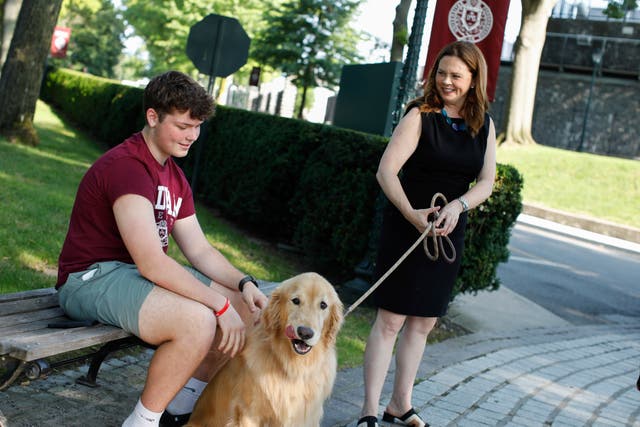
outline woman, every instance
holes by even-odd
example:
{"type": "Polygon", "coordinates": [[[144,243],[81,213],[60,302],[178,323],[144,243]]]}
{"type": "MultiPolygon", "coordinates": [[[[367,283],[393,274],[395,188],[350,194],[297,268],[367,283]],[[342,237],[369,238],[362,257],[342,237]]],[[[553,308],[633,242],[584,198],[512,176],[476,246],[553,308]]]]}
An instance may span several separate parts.
{"type": "MultiPolygon", "coordinates": [[[[392,395],[383,414],[383,420],[419,427],[426,425],[413,408],[411,401],[412,389],[428,335],[439,317],[446,313],[464,249],[464,232],[467,220],[467,211],[476,207],[490,196],[495,178],[495,127],[487,112],[488,104],[486,92],[487,67],[482,53],[473,43],[458,41],[443,47],[425,84],[424,95],[408,103],[405,115],[396,128],[382,157],[376,177],[390,203],[385,210],[375,276],[380,277],[395,263],[428,226],[431,218],[436,217],[434,224],[438,235],[451,239],[457,254],[452,264],[443,259],[443,254],[435,261],[431,261],[421,249],[414,250],[374,293],[374,303],[378,306],[377,316],[368,339],[364,359],[365,398],[358,427],[378,427],[377,413],[381,392],[390,363],[396,338],[402,329],[397,345],[395,378],[392,395]],[[449,202],[443,206],[429,207],[435,193],[442,193],[449,202]]],[[[445,244],[446,253],[450,256],[451,249],[445,244]]]]}

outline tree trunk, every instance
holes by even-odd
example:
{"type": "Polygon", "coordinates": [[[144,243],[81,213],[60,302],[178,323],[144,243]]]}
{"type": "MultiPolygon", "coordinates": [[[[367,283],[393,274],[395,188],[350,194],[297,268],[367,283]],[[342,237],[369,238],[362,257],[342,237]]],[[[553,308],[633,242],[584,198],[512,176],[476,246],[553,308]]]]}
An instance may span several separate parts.
{"type": "Polygon", "coordinates": [[[297,116],[298,119],[303,119],[304,117],[303,111],[305,107],[307,94],[308,86],[306,83],[303,87],[302,92],[300,105],[297,116]]]}
{"type": "Polygon", "coordinates": [[[526,144],[535,143],[532,134],[532,124],[540,60],[546,37],[546,29],[549,17],[554,6],[558,0],[522,0],[522,20],[520,32],[515,45],[515,55],[512,72],[511,89],[507,106],[505,131],[498,138],[498,143],[511,143],[526,144]]]}
{"type": "Polygon", "coordinates": [[[408,39],[408,24],[407,24],[410,7],[412,0],[401,0],[396,8],[396,12],[393,24],[393,35],[390,56],[390,61],[402,62],[403,58],[403,51],[408,39]]]}
{"type": "Polygon", "coordinates": [[[33,126],[33,118],[36,104],[39,94],[48,53],[53,32],[61,6],[62,0],[24,0],[18,18],[14,34],[0,78],[0,134],[5,135],[9,140],[31,145],[36,145],[40,142],[33,126]]]}

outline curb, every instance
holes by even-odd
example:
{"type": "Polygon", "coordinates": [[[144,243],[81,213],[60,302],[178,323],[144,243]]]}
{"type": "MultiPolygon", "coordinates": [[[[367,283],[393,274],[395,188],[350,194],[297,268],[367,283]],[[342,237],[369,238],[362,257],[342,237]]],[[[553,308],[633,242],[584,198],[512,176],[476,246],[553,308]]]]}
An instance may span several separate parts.
{"type": "Polygon", "coordinates": [[[640,229],[622,225],[603,220],[595,219],[581,215],[575,214],[570,214],[566,212],[537,205],[523,203],[523,208],[522,213],[528,215],[583,230],[638,244],[640,244],[640,229]]]}
{"type": "Polygon", "coordinates": [[[640,244],[633,242],[602,234],[597,233],[580,228],[565,225],[545,219],[524,214],[520,214],[517,219],[518,223],[527,225],[544,230],[552,231],[556,233],[583,240],[588,242],[601,244],[616,248],[621,249],[640,254],[640,244]]]}

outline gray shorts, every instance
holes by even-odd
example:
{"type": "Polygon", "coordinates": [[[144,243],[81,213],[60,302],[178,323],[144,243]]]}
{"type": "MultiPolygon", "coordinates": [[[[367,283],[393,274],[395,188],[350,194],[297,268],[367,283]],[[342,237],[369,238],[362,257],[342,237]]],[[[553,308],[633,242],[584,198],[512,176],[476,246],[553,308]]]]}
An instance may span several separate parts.
{"type": "MultiPolygon", "coordinates": [[[[67,281],[58,291],[60,306],[69,317],[78,320],[96,320],[102,323],[116,326],[139,337],[139,311],[146,298],[155,285],[140,274],[135,265],[114,261],[93,264],[86,270],[70,274],[67,281]]],[[[209,286],[212,281],[193,267],[184,267],[204,284],[209,286]]]]}

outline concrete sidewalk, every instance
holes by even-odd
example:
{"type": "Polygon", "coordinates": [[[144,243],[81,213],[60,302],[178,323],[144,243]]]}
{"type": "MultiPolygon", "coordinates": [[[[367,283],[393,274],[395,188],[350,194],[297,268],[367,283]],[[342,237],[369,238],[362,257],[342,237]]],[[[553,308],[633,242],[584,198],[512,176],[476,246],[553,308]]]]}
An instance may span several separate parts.
{"type": "MultiPolygon", "coordinates": [[[[448,317],[470,330],[471,334],[427,346],[414,391],[414,403],[420,415],[434,426],[625,426],[640,427],[640,393],[634,388],[640,366],[640,319],[624,319],[605,325],[576,327],[504,286],[497,291],[459,296],[452,305],[448,317]]],[[[0,411],[7,420],[1,427],[46,426],[119,426],[137,400],[143,385],[147,367],[152,354],[148,349],[137,353],[121,355],[105,362],[98,380],[101,387],[94,389],[75,384],[75,379],[86,371],[86,367],[58,370],[46,380],[17,385],[0,394],[0,411]]],[[[362,402],[363,378],[361,367],[339,371],[332,396],[326,404],[322,427],[355,426],[362,402]]],[[[383,411],[390,393],[393,376],[393,367],[385,385],[379,413],[383,411]]],[[[535,225],[576,236],[577,230],[543,222],[535,225]]],[[[592,233],[583,238],[609,245],[620,243],[592,233]]],[[[538,222],[521,216],[519,220],[531,225],[538,222]]],[[[634,251],[638,248],[626,242],[623,249],[634,251]]]]}

